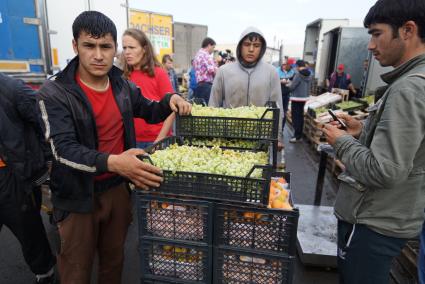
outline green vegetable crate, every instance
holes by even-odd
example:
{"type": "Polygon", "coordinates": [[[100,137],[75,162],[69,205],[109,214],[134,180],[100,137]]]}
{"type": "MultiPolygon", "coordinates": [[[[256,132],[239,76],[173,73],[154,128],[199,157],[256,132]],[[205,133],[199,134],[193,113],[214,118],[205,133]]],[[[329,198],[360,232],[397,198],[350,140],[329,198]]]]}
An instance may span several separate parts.
{"type": "MultiPolygon", "coordinates": [[[[215,174],[196,171],[184,171],[163,169],[163,176],[164,180],[161,184],[159,188],[152,188],[148,191],[155,192],[202,198],[209,200],[224,200],[242,203],[266,205],[268,201],[270,181],[273,171],[273,166],[265,164],[263,165],[253,165],[244,176],[233,176],[222,174],[215,174]]],[[[161,141],[146,149],[147,153],[152,154],[156,151],[165,149],[174,145],[183,145],[183,139],[180,137],[170,137],[161,141]]],[[[147,160],[153,164],[155,164],[149,156],[140,156],[140,159],[147,160]]],[[[188,165],[191,161],[183,163],[188,165]]]]}

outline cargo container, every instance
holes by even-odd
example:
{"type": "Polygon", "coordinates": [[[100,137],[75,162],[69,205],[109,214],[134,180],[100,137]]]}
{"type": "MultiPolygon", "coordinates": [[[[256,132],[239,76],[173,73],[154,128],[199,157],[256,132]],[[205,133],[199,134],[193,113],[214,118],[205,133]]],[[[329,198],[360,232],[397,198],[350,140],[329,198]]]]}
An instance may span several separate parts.
{"type": "Polygon", "coordinates": [[[46,2],[43,0],[2,0],[0,3],[0,36],[1,40],[0,49],[0,71],[15,77],[22,79],[28,84],[36,88],[44,81],[48,74],[52,74],[52,65],[46,13],[46,2]]]}
{"type": "Polygon", "coordinates": [[[349,19],[317,19],[311,23],[306,26],[305,35],[304,47],[303,54],[303,59],[308,62],[314,64],[315,68],[315,77],[317,80],[318,69],[321,63],[321,56],[323,41],[324,34],[333,29],[337,27],[343,27],[349,25],[349,19]]]}
{"type": "Polygon", "coordinates": [[[360,27],[339,27],[325,33],[322,48],[320,65],[315,67],[317,71],[316,76],[318,82],[318,86],[324,88],[326,85],[326,80],[340,63],[345,65],[345,72],[351,75],[351,81],[355,88],[359,88],[364,74],[363,63],[369,56],[367,47],[370,36],[369,35],[366,28],[360,27]]]}

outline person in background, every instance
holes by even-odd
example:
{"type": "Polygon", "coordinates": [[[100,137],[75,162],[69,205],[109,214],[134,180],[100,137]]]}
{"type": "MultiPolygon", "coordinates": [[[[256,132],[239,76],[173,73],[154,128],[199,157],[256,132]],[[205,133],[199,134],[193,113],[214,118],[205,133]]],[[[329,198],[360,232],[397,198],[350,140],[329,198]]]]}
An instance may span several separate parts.
{"type": "Polygon", "coordinates": [[[305,61],[306,67],[310,72],[310,73],[313,78],[315,74],[314,69],[314,64],[308,63],[310,62],[305,61]]]}
{"type": "Polygon", "coordinates": [[[279,67],[277,69],[280,81],[282,97],[283,111],[282,118],[283,116],[282,126],[282,130],[283,132],[286,122],[286,117],[288,109],[289,102],[290,96],[290,90],[288,86],[286,85],[288,84],[292,81],[295,75],[295,71],[292,67],[292,64],[294,64],[295,60],[291,58],[289,58],[285,61],[281,63],[283,64],[279,67]]]}
{"type": "MultiPolygon", "coordinates": [[[[341,283],[383,284],[390,283],[390,270],[393,259],[399,255],[407,240],[419,236],[424,219],[425,197],[425,45],[425,0],[379,0],[369,11],[364,20],[364,24],[371,36],[368,48],[382,67],[393,66],[393,70],[380,76],[387,85],[375,91],[376,104],[370,109],[368,119],[363,123],[346,114],[337,115],[347,124],[347,130],[342,130],[337,122],[326,124],[323,130],[328,142],[334,147],[337,157],[345,164],[346,171],[338,177],[340,184],[334,208],[338,223],[338,266],[341,283]]],[[[423,271],[423,264],[420,257],[418,268],[423,271]]]]}
{"type": "MultiPolygon", "coordinates": [[[[268,101],[275,102],[280,110],[280,116],[282,113],[282,98],[278,75],[274,66],[261,60],[265,53],[267,45],[264,37],[260,30],[254,27],[248,27],[241,35],[236,52],[237,62],[226,64],[219,68],[212,87],[211,98],[209,102],[209,106],[216,107],[226,107],[224,108],[254,105],[257,106],[265,106],[268,101]]],[[[279,117],[279,150],[283,149],[282,135],[281,116],[279,117]]]]}
{"type": "MultiPolygon", "coordinates": [[[[50,188],[52,192],[53,216],[57,224],[60,241],[60,249],[58,255],[58,266],[62,284],[87,284],[91,282],[93,263],[97,254],[98,266],[97,283],[119,284],[121,279],[124,257],[124,245],[128,229],[132,219],[132,204],[128,182],[130,181],[138,188],[146,190],[152,187],[158,187],[163,180],[161,176],[161,169],[140,160],[137,156],[146,154],[142,149],[134,149],[136,141],[133,120],[134,115],[152,123],[157,123],[168,118],[173,111],[178,111],[182,115],[190,113],[191,105],[177,95],[167,94],[158,102],[150,100],[141,95],[139,88],[122,77],[122,71],[113,65],[114,56],[117,48],[117,32],[114,23],[102,13],[95,11],[84,11],[73,21],[72,29],[74,38],[72,42],[76,56],[54,79],[48,80],[43,84],[38,97],[38,104],[43,131],[53,153],[53,161],[50,180],[50,188]]],[[[125,49],[137,47],[126,41],[125,49]]],[[[165,74],[165,81],[169,84],[168,78],[165,74]]]]}
{"type": "Polygon", "coordinates": [[[162,59],[162,63],[164,67],[168,74],[169,79],[173,88],[174,92],[179,92],[178,81],[178,79],[175,71],[173,65],[173,61],[172,57],[168,54],[165,54],[162,59]]]}
{"type": "Polygon", "coordinates": [[[52,253],[40,213],[42,195],[41,190],[41,185],[48,177],[47,159],[50,154],[43,138],[42,131],[38,122],[36,106],[36,93],[21,81],[0,73],[0,232],[3,225],[9,228],[20,243],[24,258],[36,278],[35,283],[54,284],[54,268],[56,260],[52,253]]]}
{"type": "Polygon", "coordinates": [[[358,97],[364,97],[366,95],[365,92],[365,86],[367,78],[367,74],[369,65],[369,60],[367,59],[366,58],[363,62],[363,72],[361,84],[358,94],[358,97]]]}
{"type": "Polygon", "coordinates": [[[195,71],[197,86],[194,92],[194,98],[203,99],[207,105],[208,104],[210,96],[212,84],[215,75],[218,68],[212,56],[216,45],[216,41],[208,37],[203,40],[201,48],[197,53],[194,59],[193,64],[195,71]]]}
{"type": "Polygon", "coordinates": [[[328,89],[329,92],[331,92],[333,88],[348,90],[355,96],[357,92],[352,83],[350,74],[344,72],[345,68],[345,64],[339,64],[337,67],[337,71],[332,73],[328,79],[326,79],[326,85],[328,89]]]}
{"type": "MultiPolygon", "coordinates": [[[[163,99],[167,93],[175,93],[167,73],[161,66],[155,55],[153,47],[149,39],[143,31],[136,29],[127,29],[122,36],[123,60],[123,69],[125,78],[135,83],[141,90],[141,94],[148,99],[155,101],[159,101],[163,99]]],[[[144,119],[136,118],[134,122],[136,134],[137,147],[143,149],[147,148],[156,142],[161,140],[166,137],[171,135],[172,127],[175,117],[173,114],[163,122],[152,124],[147,123],[144,119]]]]}
{"type": "Polygon", "coordinates": [[[195,88],[196,90],[197,84],[195,70],[193,66],[193,58],[191,61],[191,65],[188,71],[189,82],[188,99],[191,100],[193,99],[193,95],[195,88]]]}
{"type": "Polygon", "coordinates": [[[291,103],[291,107],[292,121],[294,129],[294,136],[290,140],[291,143],[296,143],[302,139],[304,123],[304,107],[306,102],[309,98],[310,84],[312,78],[310,72],[306,67],[304,60],[296,60],[297,72],[292,80],[288,85],[289,91],[291,92],[290,99],[291,103]]]}

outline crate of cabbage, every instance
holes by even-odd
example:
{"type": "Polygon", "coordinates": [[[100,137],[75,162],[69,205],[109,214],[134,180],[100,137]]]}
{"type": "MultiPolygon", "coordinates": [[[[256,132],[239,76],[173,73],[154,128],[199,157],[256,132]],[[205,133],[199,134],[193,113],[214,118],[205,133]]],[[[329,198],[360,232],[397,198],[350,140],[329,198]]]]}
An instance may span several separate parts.
{"type": "Polygon", "coordinates": [[[177,137],[169,137],[155,144],[146,150],[150,156],[139,156],[143,160],[148,161],[162,169],[164,179],[159,188],[151,188],[150,191],[176,195],[196,197],[208,200],[220,200],[267,205],[269,193],[270,178],[273,170],[272,166],[268,165],[269,158],[266,152],[237,151],[224,149],[217,147],[197,147],[184,145],[183,139],[177,137]]]}
{"type": "Polygon", "coordinates": [[[192,108],[192,113],[188,116],[181,116],[177,115],[176,122],[176,132],[177,136],[190,137],[208,137],[215,138],[238,139],[265,140],[277,140],[279,129],[279,109],[275,103],[270,102],[264,107],[249,106],[233,108],[215,108],[194,104],[192,108]]]}

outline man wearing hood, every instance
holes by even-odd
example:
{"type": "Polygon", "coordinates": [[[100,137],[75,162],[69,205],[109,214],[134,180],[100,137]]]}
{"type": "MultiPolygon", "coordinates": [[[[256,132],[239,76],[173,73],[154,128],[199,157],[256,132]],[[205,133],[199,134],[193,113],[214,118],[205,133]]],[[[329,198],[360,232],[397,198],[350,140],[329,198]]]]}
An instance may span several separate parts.
{"type": "MultiPolygon", "coordinates": [[[[282,101],[279,77],[275,69],[272,65],[262,61],[261,60],[265,53],[267,45],[263,34],[257,29],[253,27],[248,27],[242,34],[236,50],[237,62],[224,65],[218,69],[212,88],[209,102],[209,106],[226,108],[252,105],[259,106],[263,106],[269,101],[276,102],[278,106],[281,110],[279,115],[282,116],[282,101]]],[[[283,148],[282,139],[282,128],[279,124],[279,149],[283,148]]],[[[283,120],[279,117],[280,125],[283,120]]]]}
{"type": "Polygon", "coordinates": [[[309,92],[311,77],[310,71],[306,67],[306,63],[302,60],[297,60],[296,63],[297,72],[292,82],[288,86],[291,92],[291,98],[290,96],[291,106],[291,111],[294,130],[294,136],[290,140],[291,144],[297,142],[302,139],[304,120],[304,108],[305,104],[309,97],[309,92]]]}

